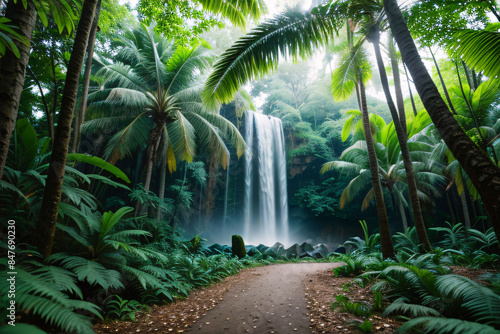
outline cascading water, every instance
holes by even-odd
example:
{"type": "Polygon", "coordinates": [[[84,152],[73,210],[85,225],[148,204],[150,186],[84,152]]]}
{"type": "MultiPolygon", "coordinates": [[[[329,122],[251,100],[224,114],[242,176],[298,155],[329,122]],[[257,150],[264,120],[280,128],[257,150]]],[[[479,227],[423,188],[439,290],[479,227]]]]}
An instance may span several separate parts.
{"type": "Polygon", "coordinates": [[[259,244],[272,245],[278,241],[284,244],[288,244],[288,211],[286,173],[286,158],[282,123],[280,119],[261,114],[248,111],[246,115],[245,126],[245,138],[248,148],[245,153],[245,186],[244,209],[244,232],[243,236],[247,244],[259,244]]]}

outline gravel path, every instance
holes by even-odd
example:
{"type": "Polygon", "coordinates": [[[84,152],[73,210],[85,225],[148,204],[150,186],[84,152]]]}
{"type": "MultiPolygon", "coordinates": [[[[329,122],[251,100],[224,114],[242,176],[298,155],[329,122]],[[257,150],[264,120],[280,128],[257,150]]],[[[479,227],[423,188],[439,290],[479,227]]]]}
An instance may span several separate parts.
{"type": "Polygon", "coordinates": [[[291,263],[254,268],[251,272],[250,278],[235,285],[228,290],[219,304],[194,323],[188,333],[225,334],[238,334],[251,333],[258,334],[273,333],[277,334],[296,333],[311,333],[309,329],[310,320],[307,311],[307,305],[303,283],[309,276],[322,271],[328,271],[339,264],[327,263],[291,263]]]}

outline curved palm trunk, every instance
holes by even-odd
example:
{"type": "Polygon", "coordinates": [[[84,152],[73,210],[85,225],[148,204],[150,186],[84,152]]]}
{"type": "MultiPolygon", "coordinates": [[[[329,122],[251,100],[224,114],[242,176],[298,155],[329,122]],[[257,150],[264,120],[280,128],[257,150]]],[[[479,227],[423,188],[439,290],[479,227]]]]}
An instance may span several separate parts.
{"type": "Polygon", "coordinates": [[[362,81],[361,71],[358,80],[362,110],[362,120],[369,160],[372,184],[377,212],[379,225],[379,229],[381,240],[382,253],[384,258],[390,258],[394,256],[394,250],[389,225],[387,213],[378,171],[378,163],[372,136],[367,107],[364,85],[362,81]]]}
{"type": "Polygon", "coordinates": [[[85,0],[83,5],[72,52],[68,67],[61,105],[57,129],[54,142],[41,208],[41,212],[36,227],[36,239],[38,248],[41,254],[47,257],[51,254],[54,240],[59,203],[61,199],[61,192],[65,169],[66,159],[70,139],[73,110],[76,102],[80,73],[83,63],[86,48],[96,7],[97,0],[85,0]]]}
{"type": "MultiPolygon", "coordinates": [[[[9,148],[10,139],[15,126],[19,106],[20,98],[23,88],[26,68],[28,63],[30,52],[30,44],[26,45],[16,40],[13,41],[20,53],[19,59],[8,49],[4,56],[0,58],[0,161],[0,181],[2,178],[9,148]]],[[[26,38],[31,44],[33,30],[35,25],[37,12],[35,6],[29,1],[28,8],[24,9],[22,1],[15,2],[12,0],[7,5],[5,17],[12,21],[8,23],[19,28],[18,33],[26,38]]]]}
{"type": "Polygon", "coordinates": [[[83,83],[83,89],[82,98],[81,102],[80,107],[75,115],[73,135],[71,152],[78,152],[80,144],[81,132],[81,126],[85,120],[85,116],[87,105],[87,101],[90,81],[92,61],[94,52],[95,42],[99,19],[100,13],[101,4],[102,0],[98,0],[95,14],[92,26],[87,47],[87,57],[84,74],[83,83]]]}
{"type": "Polygon", "coordinates": [[[396,1],[392,0],[384,0],[384,7],[394,36],[401,51],[402,58],[414,79],[417,90],[426,109],[444,141],[466,172],[478,191],[492,219],[492,224],[498,239],[500,242],[500,169],[492,162],[490,158],[479,149],[464,132],[448,110],[447,106],[441,97],[422,61],[396,1]]]}
{"type": "Polygon", "coordinates": [[[413,166],[407,142],[407,137],[404,131],[397,111],[391,96],[387,76],[380,51],[379,38],[379,32],[378,30],[373,33],[371,41],[373,45],[377,61],[377,66],[379,70],[382,85],[387,101],[393,120],[400,147],[405,168],[411,203],[415,226],[419,242],[423,247],[425,251],[430,251],[431,247],[428,239],[421,209],[413,166]]]}

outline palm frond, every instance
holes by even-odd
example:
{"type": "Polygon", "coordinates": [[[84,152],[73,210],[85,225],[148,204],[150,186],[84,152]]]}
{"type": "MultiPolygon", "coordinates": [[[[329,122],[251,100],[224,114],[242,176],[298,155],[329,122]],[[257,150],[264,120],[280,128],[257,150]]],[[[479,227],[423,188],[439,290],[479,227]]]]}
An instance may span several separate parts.
{"type": "Polygon", "coordinates": [[[231,145],[236,148],[238,159],[242,155],[247,147],[244,139],[239,131],[235,125],[224,117],[217,113],[208,112],[204,110],[198,112],[199,116],[208,121],[212,125],[218,129],[222,137],[230,142],[231,145]]]}
{"type": "Polygon", "coordinates": [[[106,87],[110,87],[108,86],[111,85],[111,87],[117,86],[130,89],[139,91],[143,91],[148,88],[148,84],[143,80],[141,76],[137,75],[132,66],[117,62],[113,64],[103,66],[95,75],[106,77],[106,87]]]}
{"type": "Polygon", "coordinates": [[[229,151],[225,145],[224,142],[219,133],[219,129],[217,128],[204,118],[199,115],[192,113],[184,113],[184,115],[193,126],[196,131],[197,137],[200,141],[200,143],[203,147],[207,149],[211,156],[215,157],[223,167],[225,169],[229,163],[229,151]]]}
{"type": "Polygon", "coordinates": [[[167,63],[168,83],[169,81],[166,91],[173,95],[187,86],[189,87],[193,86],[193,82],[197,75],[198,74],[203,72],[210,67],[211,63],[212,57],[206,53],[206,49],[200,46],[193,48],[188,48],[179,46],[167,63]]]}
{"type": "Polygon", "coordinates": [[[500,75],[500,33],[496,31],[490,31],[486,30],[482,31],[470,30],[464,30],[455,34],[456,38],[454,42],[449,46],[449,51],[453,54],[464,59],[464,60],[469,66],[477,71],[484,71],[484,74],[489,77],[494,77],[500,75]]]}
{"type": "Polygon", "coordinates": [[[245,16],[248,16],[256,21],[264,14],[268,11],[264,1],[260,0],[243,0],[245,1],[237,0],[222,1],[212,0],[200,0],[204,10],[220,15],[228,19],[233,24],[244,29],[246,25],[246,21],[245,16]]]}
{"type": "Polygon", "coordinates": [[[142,113],[134,119],[131,123],[111,137],[106,146],[104,156],[112,164],[121,159],[128,156],[133,156],[131,155],[145,144],[149,138],[150,124],[145,118],[146,113],[142,113]]]}
{"type": "Polygon", "coordinates": [[[364,40],[359,40],[351,50],[347,50],[342,56],[340,61],[340,65],[336,68],[332,74],[332,81],[331,88],[332,94],[336,102],[344,101],[351,96],[354,91],[359,80],[358,74],[361,72],[362,80],[365,85],[372,75],[371,66],[368,60],[366,53],[363,48],[363,44],[364,40]]]}
{"type": "Polygon", "coordinates": [[[195,130],[192,124],[185,118],[181,112],[177,111],[177,120],[171,123],[167,124],[167,130],[169,137],[169,142],[172,146],[176,157],[181,160],[191,162],[194,156],[196,151],[195,134],[195,130]]]}
{"type": "Polygon", "coordinates": [[[356,177],[352,179],[344,190],[341,196],[340,203],[340,207],[341,209],[351,201],[357,195],[364,189],[369,185],[371,185],[370,179],[371,175],[369,170],[364,170],[356,177]]]}
{"type": "Polygon", "coordinates": [[[242,85],[251,80],[262,76],[277,68],[280,56],[290,56],[294,59],[303,58],[311,54],[315,50],[326,44],[336,28],[335,15],[318,13],[314,15],[309,13],[305,14],[288,9],[284,14],[278,15],[255,28],[252,32],[243,37],[222,55],[214,66],[214,70],[208,79],[201,98],[211,107],[218,102],[229,103],[234,95],[242,85]]]}
{"type": "Polygon", "coordinates": [[[362,168],[359,164],[345,161],[331,161],[331,162],[324,163],[320,171],[321,175],[327,172],[332,171],[338,171],[342,173],[344,173],[348,175],[358,175],[362,168]]]}

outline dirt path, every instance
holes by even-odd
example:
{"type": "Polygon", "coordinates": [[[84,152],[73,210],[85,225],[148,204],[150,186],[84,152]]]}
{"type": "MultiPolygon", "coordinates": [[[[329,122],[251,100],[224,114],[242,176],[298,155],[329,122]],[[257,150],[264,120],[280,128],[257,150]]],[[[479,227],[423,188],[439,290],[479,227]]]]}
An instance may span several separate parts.
{"type": "Polygon", "coordinates": [[[327,263],[293,263],[267,266],[252,269],[246,280],[242,281],[230,288],[224,296],[222,301],[191,326],[189,333],[224,334],[237,334],[252,333],[256,334],[273,333],[311,333],[309,329],[310,321],[307,312],[307,303],[303,283],[309,276],[322,271],[327,271],[339,264],[327,263]]]}

